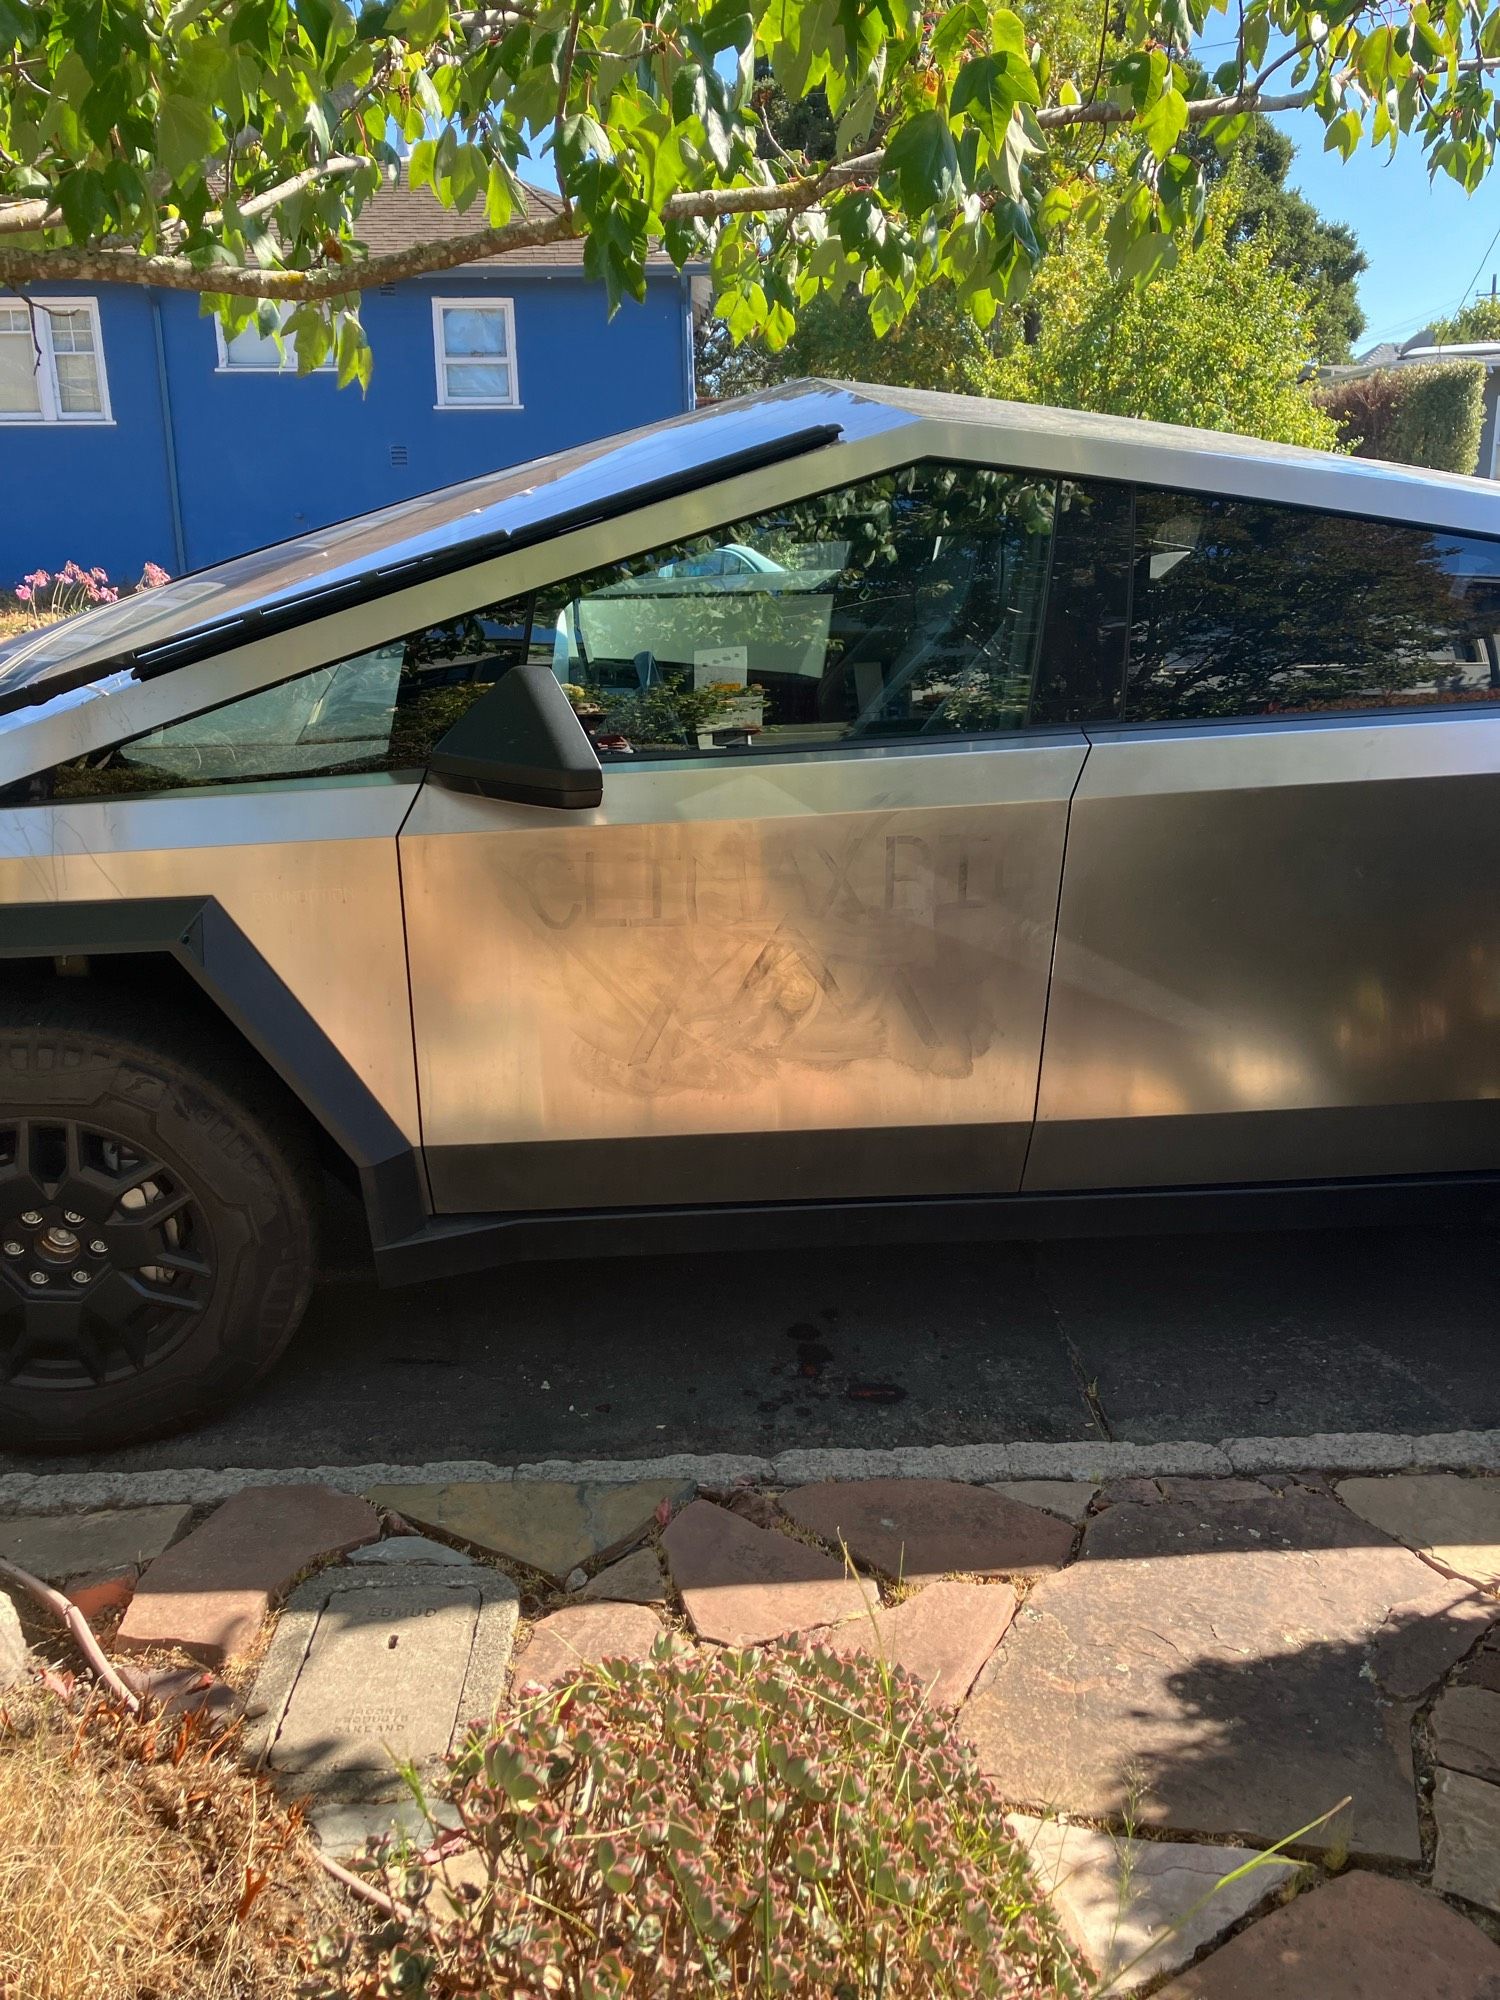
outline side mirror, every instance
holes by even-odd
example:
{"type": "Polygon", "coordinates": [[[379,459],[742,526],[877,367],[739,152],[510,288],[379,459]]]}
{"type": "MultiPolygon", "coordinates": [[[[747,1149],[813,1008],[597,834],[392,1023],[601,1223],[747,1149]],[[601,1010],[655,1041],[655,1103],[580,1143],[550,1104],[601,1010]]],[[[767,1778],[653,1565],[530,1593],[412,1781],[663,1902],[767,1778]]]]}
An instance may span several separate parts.
{"type": "Polygon", "coordinates": [[[452,726],[430,753],[427,766],[434,775],[464,783],[487,796],[529,804],[569,809],[598,807],[602,799],[602,769],[596,752],[549,666],[514,666],[452,726]]]}

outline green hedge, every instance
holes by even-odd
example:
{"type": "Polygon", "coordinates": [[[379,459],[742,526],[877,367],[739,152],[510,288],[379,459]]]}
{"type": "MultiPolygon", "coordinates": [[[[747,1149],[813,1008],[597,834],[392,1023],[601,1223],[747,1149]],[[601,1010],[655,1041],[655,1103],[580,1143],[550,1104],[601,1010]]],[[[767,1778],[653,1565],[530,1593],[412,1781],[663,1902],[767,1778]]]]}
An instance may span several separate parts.
{"type": "Polygon", "coordinates": [[[1476,469],[1484,411],[1485,368],[1478,361],[1466,360],[1385,369],[1319,386],[1315,399],[1337,421],[1345,447],[1357,455],[1470,474],[1476,469]]]}

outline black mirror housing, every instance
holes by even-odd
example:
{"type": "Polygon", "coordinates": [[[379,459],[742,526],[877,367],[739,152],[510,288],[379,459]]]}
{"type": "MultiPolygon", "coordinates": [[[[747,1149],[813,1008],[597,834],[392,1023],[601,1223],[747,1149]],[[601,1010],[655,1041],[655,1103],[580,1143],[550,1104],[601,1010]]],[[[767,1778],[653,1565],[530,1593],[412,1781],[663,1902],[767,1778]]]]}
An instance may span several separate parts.
{"type": "Polygon", "coordinates": [[[573,810],[597,807],[602,801],[602,769],[596,751],[551,669],[543,665],[514,666],[451,727],[429,754],[429,770],[438,777],[462,782],[487,796],[523,803],[573,810]]]}

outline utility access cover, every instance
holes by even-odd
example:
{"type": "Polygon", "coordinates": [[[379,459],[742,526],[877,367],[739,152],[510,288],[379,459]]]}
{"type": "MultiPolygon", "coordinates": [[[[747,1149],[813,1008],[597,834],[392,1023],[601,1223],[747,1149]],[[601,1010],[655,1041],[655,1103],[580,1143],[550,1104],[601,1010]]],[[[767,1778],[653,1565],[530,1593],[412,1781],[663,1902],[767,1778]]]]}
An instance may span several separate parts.
{"type": "Polygon", "coordinates": [[[326,1801],[365,1802],[399,1798],[403,1789],[397,1765],[411,1763],[430,1777],[470,1723],[488,1721],[503,1693],[518,1615],[517,1593],[508,1579],[481,1565],[465,1567],[347,1567],[324,1572],[290,1598],[255,1689],[254,1706],[265,1705],[249,1753],[290,1788],[326,1801]]]}

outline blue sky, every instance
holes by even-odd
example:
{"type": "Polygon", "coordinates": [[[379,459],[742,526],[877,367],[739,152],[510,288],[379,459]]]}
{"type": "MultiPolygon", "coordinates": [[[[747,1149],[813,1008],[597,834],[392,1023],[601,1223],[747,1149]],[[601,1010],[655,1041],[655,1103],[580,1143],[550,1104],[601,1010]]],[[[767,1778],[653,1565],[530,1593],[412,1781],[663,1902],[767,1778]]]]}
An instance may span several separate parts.
{"type": "Polygon", "coordinates": [[[1403,137],[1392,160],[1388,148],[1361,147],[1347,162],[1322,150],[1323,126],[1314,113],[1280,115],[1274,122],[1297,144],[1297,154],[1287,179],[1328,218],[1353,226],[1371,265],[1359,285],[1368,328],[1357,345],[1360,349],[1381,339],[1402,340],[1442,313],[1452,311],[1477,289],[1488,291],[1492,272],[1500,272],[1500,181],[1487,181],[1470,197],[1444,175],[1430,182],[1419,144],[1403,137]]]}

